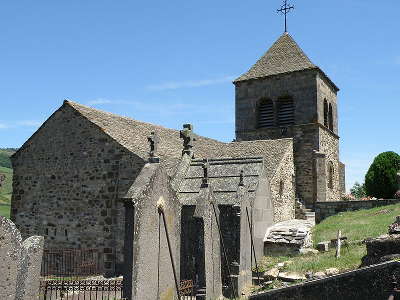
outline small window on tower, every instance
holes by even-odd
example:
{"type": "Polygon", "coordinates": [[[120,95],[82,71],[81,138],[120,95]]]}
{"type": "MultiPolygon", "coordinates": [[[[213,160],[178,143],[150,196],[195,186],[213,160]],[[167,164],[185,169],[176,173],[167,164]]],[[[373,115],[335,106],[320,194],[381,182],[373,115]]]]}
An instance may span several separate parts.
{"type": "Polygon", "coordinates": [[[333,189],[333,183],[334,171],[334,167],[332,162],[329,162],[328,173],[328,187],[331,189],[333,189]]]}
{"type": "Polygon", "coordinates": [[[294,124],[294,103],[292,98],[290,97],[287,97],[279,99],[278,106],[278,125],[281,126],[289,126],[294,124]]]}
{"type": "Polygon", "coordinates": [[[328,126],[329,123],[328,122],[328,103],[326,99],[324,101],[324,126],[328,128],[329,124],[328,126]]]}
{"type": "Polygon", "coordinates": [[[282,196],[284,191],[284,181],[282,180],[280,181],[279,190],[279,195],[282,196]]]}
{"type": "Polygon", "coordinates": [[[333,105],[329,104],[329,118],[328,116],[329,122],[329,128],[332,132],[333,130],[333,113],[332,106],[333,105]]]}
{"type": "Polygon", "coordinates": [[[274,125],[274,115],[273,102],[268,99],[264,99],[260,101],[260,103],[258,111],[258,128],[264,128],[273,127],[274,125]]]}

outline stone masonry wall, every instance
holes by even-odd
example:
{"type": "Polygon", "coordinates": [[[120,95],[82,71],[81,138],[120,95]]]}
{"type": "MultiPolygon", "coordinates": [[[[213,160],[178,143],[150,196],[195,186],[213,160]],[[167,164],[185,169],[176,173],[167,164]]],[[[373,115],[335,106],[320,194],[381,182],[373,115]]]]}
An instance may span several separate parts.
{"type": "Polygon", "coordinates": [[[318,122],[324,126],[324,100],[327,100],[328,104],[332,104],[333,120],[333,133],[338,134],[338,123],[337,100],[337,94],[335,90],[331,86],[325,78],[318,74],[317,78],[318,104],[318,122]]]}
{"type": "MultiPolygon", "coordinates": [[[[293,138],[294,161],[295,171],[295,185],[296,197],[300,198],[311,205],[313,202],[314,189],[313,162],[313,150],[318,149],[319,145],[319,125],[311,124],[307,125],[301,125],[288,127],[285,136],[292,136],[293,138]]],[[[254,131],[240,134],[243,140],[275,139],[281,138],[281,130],[278,128],[273,128],[269,129],[261,129],[254,131]]]]}
{"type": "Polygon", "coordinates": [[[348,201],[326,202],[316,202],[315,204],[316,222],[320,222],[330,216],[336,215],[341,212],[352,211],[363,209],[367,209],[394,204],[400,203],[400,199],[388,199],[386,200],[382,200],[348,201]]]}
{"type": "Polygon", "coordinates": [[[319,174],[316,176],[326,176],[326,201],[339,201],[341,196],[340,173],[341,169],[339,163],[339,142],[338,138],[326,129],[320,127],[319,131],[320,141],[319,152],[324,153],[326,156],[325,162],[326,160],[326,174],[319,174]],[[332,164],[334,169],[333,176],[333,188],[329,187],[329,165],[332,164]]]}
{"type": "Polygon", "coordinates": [[[124,221],[123,206],[116,200],[125,194],[144,164],[143,160],[128,151],[104,133],[97,126],[75,113],[73,109],[66,107],[65,109],[56,111],[27,144],[13,159],[14,174],[11,218],[16,224],[24,238],[31,235],[45,235],[45,248],[99,248],[105,250],[105,267],[110,272],[115,272],[113,262],[116,254],[118,262],[122,260],[124,221]]]}
{"type": "Polygon", "coordinates": [[[316,188],[315,181],[318,176],[325,176],[325,174],[314,174],[313,165],[313,150],[326,153],[327,162],[333,161],[335,168],[334,189],[327,189],[326,200],[338,200],[340,196],[339,169],[338,131],[337,96],[336,88],[323,76],[317,70],[306,70],[308,71],[295,72],[236,83],[236,140],[278,139],[290,137],[294,138],[294,157],[296,177],[296,196],[310,206],[315,202],[316,188]],[[295,125],[286,127],[257,128],[258,110],[261,99],[271,99],[276,111],[279,101],[279,97],[290,96],[294,100],[295,112],[294,110],[295,125]],[[333,132],[332,137],[336,136],[336,141],[322,131],[330,131],[324,127],[324,102],[325,98],[332,106],[333,114],[333,132]]]}
{"type": "Polygon", "coordinates": [[[295,211],[293,199],[295,198],[294,173],[294,169],[289,167],[293,165],[293,152],[289,150],[285,157],[281,162],[276,171],[272,179],[270,184],[272,200],[274,209],[274,222],[280,222],[293,219],[295,218],[295,211]]]}
{"type": "Polygon", "coordinates": [[[317,121],[317,110],[316,106],[317,98],[316,71],[310,70],[311,71],[294,72],[289,74],[285,74],[254,80],[236,83],[236,134],[238,140],[242,139],[242,133],[255,130],[257,129],[257,110],[260,100],[265,99],[269,99],[276,103],[280,97],[289,96],[293,97],[295,108],[295,124],[308,124],[317,121]]]}
{"type": "Polygon", "coordinates": [[[344,163],[340,162],[339,163],[339,178],[340,190],[342,195],[346,194],[346,178],[345,171],[346,165],[344,163]]]}

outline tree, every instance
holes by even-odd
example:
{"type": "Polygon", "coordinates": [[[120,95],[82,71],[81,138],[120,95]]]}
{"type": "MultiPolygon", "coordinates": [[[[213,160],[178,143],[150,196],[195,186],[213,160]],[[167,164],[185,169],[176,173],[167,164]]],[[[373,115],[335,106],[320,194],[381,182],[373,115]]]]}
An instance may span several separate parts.
{"type": "Polygon", "coordinates": [[[354,186],[350,189],[350,193],[356,198],[359,199],[365,197],[366,197],[365,186],[364,184],[361,184],[357,182],[355,182],[354,186]]]}
{"type": "Polygon", "coordinates": [[[400,169],[400,157],[396,152],[389,151],[380,154],[375,158],[368,171],[365,177],[365,188],[367,195],[379,198],[389,199],[392,198],[397,190],[397,173],[400,169]]]}

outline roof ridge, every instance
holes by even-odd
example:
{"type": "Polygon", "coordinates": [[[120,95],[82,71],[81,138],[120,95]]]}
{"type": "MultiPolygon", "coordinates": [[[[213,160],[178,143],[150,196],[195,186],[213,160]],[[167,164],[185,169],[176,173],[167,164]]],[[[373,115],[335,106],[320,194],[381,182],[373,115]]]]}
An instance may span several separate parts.
{"type": "Polygon", "coordinates": [[[86,109],[109,116],[115,117],[132,121],[137,122],[143,124],[151,125],[155,127],[159,127],[165,129],[174,131],[178,131],[178,130],[151,123],[137,120],[130,117],[117,114],[106,111],[99,109],[86,105],[85,105],[68,99],[64,100],[64,104],[67,104],[79,112],[86,118],[90,121],[92,121],[83,114],[81,109],[86,109]]]}

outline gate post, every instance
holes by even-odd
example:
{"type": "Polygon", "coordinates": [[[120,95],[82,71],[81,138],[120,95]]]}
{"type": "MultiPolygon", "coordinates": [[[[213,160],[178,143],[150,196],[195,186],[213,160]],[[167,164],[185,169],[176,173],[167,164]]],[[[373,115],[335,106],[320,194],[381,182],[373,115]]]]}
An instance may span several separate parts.
{"type": "Polygon", "coordinates": [[[132,300],[132,291],[133,269],[133,252],[134,230],[134,217],[135,211],[134,204],[132,199],[124,199],[125,215],[125,224],[124,247],[124,261],[122,290],[123,292],[123,297],[128,300],[132,300]]]}

